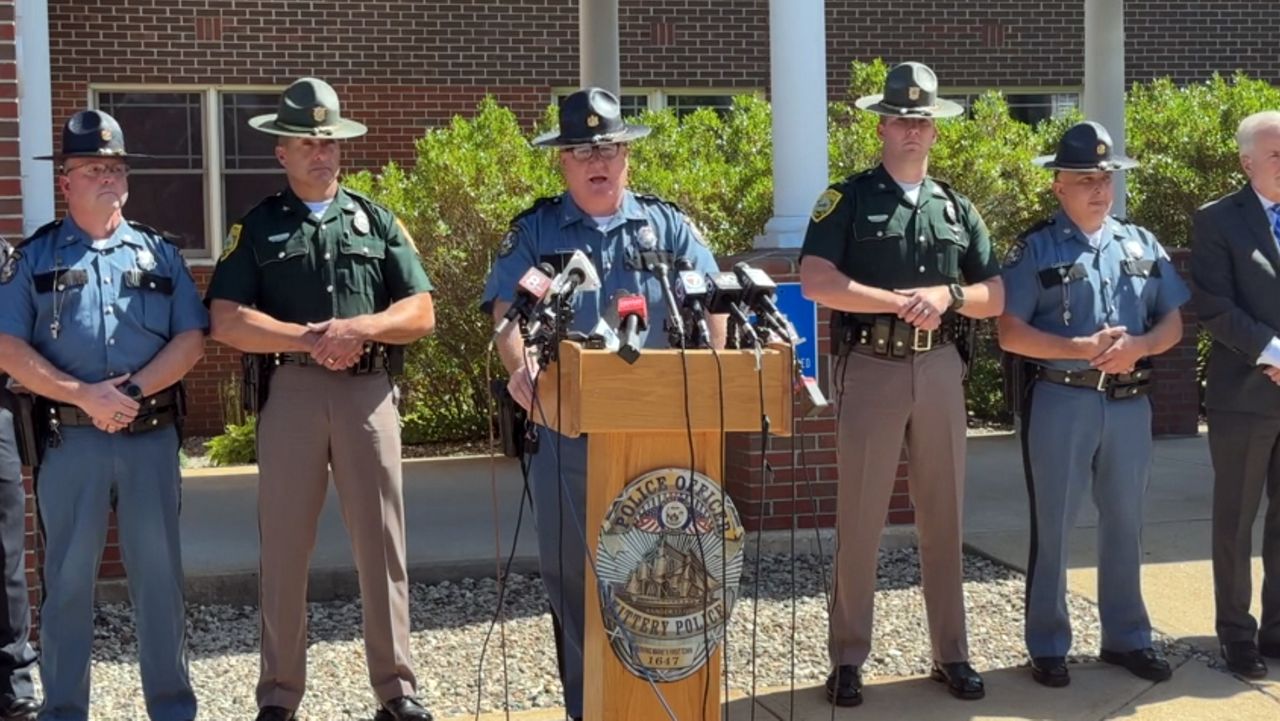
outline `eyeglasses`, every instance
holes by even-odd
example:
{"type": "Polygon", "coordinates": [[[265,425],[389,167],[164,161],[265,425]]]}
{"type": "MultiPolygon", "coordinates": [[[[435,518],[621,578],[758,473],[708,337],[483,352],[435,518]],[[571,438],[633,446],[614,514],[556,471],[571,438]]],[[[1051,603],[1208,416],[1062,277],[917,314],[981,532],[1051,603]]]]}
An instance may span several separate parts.
{"type": "Polygon", "coordinates": [[[612,160],[620,154],[623,145],[619,143],[607,143],[594,145],[582,145],[566,148],[561,152],[571,154],[574,159],[585,163],[596,156],[604,160],[612,160]]]}
{"type": "Polygon", "coordinates": [[[80,170],[86,178],[97,180],[107,177],[114,180],[126,177],[130,172],[130,167],[124,164],[88,163],[63,170],[66,175],[80,170]]]}

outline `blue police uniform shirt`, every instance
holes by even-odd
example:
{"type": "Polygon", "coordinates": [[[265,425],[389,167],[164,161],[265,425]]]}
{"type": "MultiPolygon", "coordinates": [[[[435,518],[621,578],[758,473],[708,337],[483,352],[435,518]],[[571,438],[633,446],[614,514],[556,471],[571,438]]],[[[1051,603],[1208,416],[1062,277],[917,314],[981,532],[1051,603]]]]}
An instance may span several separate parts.
{"type": "Polygon", "coordinates": [[[18,249],[19,260],[0,280],[0,332],[23,340],[58,369],[82,381],[93,383],[142,369],[174,337],[186,331],[209,328],[207,312],[179,250],[152,229],[122,221],[109,238],[95,242],[68,217],[41,229],[18,249]]]}
{"type": "MultiPolygon", "coordinates": [[[[1042,331],[1064,337],[1089,336],[1106,327],[1124,326],[1131,335],[1145,334],[1164,316],[1189,301],[1190,292],[1173,267],[1165,250],[1150,232],[1136,225],[1108,217],[1103,225],[1098,249],[1092,247],[1087,236],[1061,210],[1049,220],[1032,229],[1013,246],[1006,257],[1002,273],[1005,292],[1005,312],[1042,331]]],[[[1039,363],[1060,370],[1089,369],[1089,361],[1081,359],[1037,359],[1039,363]]]]}
{"type": "Polygon", "coordinates": [[[573,298],[574,317],[570,330],[590,333],[600,318],[610,316],[609,307],[618,292],[643,293],[648,306],[648,328],[644,340],[644,348],[669,348],[664,324],[669,312],[656,276],[644,270],[638,254],[644,250],[670,251],[674,258],[686,257],[700,274],[718,272],[716,259],[685,215],[675,206],[656,198],[626,191],[619,212],[603,227],[577,207],[568,193],[540,202],[514,221],[487,279],[481,307],[490,314],[495,301],[514,302],[518,279],[530,268],[552,258],[561,258],[579,249],[591,259],[600,275],[600,290],[580,292],[573,298]]]}

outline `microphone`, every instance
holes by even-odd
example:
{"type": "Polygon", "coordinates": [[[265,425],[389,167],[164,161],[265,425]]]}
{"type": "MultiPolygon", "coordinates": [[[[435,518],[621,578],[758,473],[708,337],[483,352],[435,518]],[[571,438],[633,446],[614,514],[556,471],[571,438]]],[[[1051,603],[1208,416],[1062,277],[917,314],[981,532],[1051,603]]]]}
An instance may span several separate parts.
{"type": "Polygon", "coordinates": [[[647,304],[644,296],[640,294],[624,294],[617,297],[617,313],[620,320],[622,334],[618,355],[629,364],[634,364],[641,354],[639,332],[647,328],[647,304]]]}
{"type": "Polygon", "coordinates": [[[532,312],[533,320],[528,329],[529,337],[536,336],[545,320],[555,320],[555,303],[562,300],[567,301],[578,291],[591,291],[600,289],[600,279],[594,265],[586,254],[579,250],[575,250],[559,274],[552,279],[549,289],[532,312]]]}
{"type": "Polygon", "coordinates": [[[529,318],[531,312],[541,299],[546,295],[552,284],[554,269],[549,263],[542,263],[537,266],[529,268],[516,284],[516,298],[504,315],[494,332],[494,337],[500,336],[512,322],[519,318],[529,318]]]}
{"type": "Polygon", "coordinates": [[[710,348],[712,344],[704,306],[708,291],[705,277],[693,269],[693,263],[687,258],[681,257],[676,260],[677,276],[674,293],[679,308],[687,309],[697,329],[697,347],[710,348]]]}
{"type": "Polygon", "coordinates": [[[707,312],[714,314],[728,314],[747,337],[752,346],[759,347],[760,340],[740,304],[743,297],[743,288],[734,272],[718,272],[706,275],[709,292],[707,307],[707,312]]]}
{"type": "Polygon", "coordinates": [[[672,252],[663,250],[650,250],[641,252],[640,256],[646,270],[653,274],[658,280],[663,294],[663,299],[668,308],[667,318],[673,338],[679,340],[685,338],[685,328],[669,277],[670,265],[672,261],[672,252]]]}
{"type": "Polygon", "coordinates": [[[794,329],[777,306],[775,300],[777,285],[764,270],[752,267],[745,262],[739,262],[732,267],[743,288],[743,299],[746,305],[757,313],[763,323],[793,342],[797,342],[794,329]]]}

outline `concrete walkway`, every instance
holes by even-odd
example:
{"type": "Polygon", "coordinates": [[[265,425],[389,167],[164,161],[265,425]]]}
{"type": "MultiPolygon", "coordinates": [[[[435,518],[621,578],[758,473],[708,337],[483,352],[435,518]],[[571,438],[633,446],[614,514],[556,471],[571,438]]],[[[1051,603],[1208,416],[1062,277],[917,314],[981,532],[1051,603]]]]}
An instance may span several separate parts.
{"type": "MultiPolygon", "coordinates": [[[[1270,678],[1248,683],[1193,659],[1182,659],[1171,682],[1155,685],[1136,679],[1118,668],[1100,665],[1074,666],[1071,686],[1053,691],[1034,684],[1025,668],[985,669],[988,699],[970,704],[951,699],[939,685],[924,678],[890,679],[868,684],[864,706],[835,713],[835,719],[884,720],[1048,719],[1091,721],[1116,718],[1150,720],[1280,720],[1280,662],[1274,662],[1270,678]]],[[[1204,435],[1193,438],[1158,440],[1144,528],[1144,592],[1155,627],[1215,654],[1209,525],[1212,477],[1204,435]]],[[[496,542],[509,553],[521,488],[517,465],[509,461],[428,460],[405,462],[410,566],[415,579],[428,580],[493,573],[496,542]],[[491,484],[498,488],[500,536],[495,542],[491,484]]],[[[257,524],[255,505],[256,475],[251,469],[232,475],[192,472],[185,479],[184,505],[201,510],[183,516],[184,557],[194,598],[252,603],[256,594],[257,524]]],[[[971,439],[966,510],[967,541],[974,550],[1021,569],[1027,560],[1029,518],[1018,443],[1012,435],[971,439]]],[[[313,566],[312,596],[317,598],[355,592],[348,545],[332,492],[324,510],[313,566]]],[[[762,693],[755,702],[755,718],[764,721],[798,719],[817,721],[833,718],[820,687],[797,689],[793,714],[787,689],[762,693]]],[[[1071,539],[1069,585],[1074,592],[1096,600],[1096,514],[1087,507],[1071,539]]],[[[531,533],[524,532],[517,547],[517,569],[537,570],[531,533]]],[[[738,698],[727,703],[730,719],[751,718],[752,701],[738,698]]],[[[511,715],[521,721],[563,719],[558,711],[539,711],[511,715]]],[[[1255,580],[1261,580],[1260,540],[1255,540],[1255,580]]],[[[490,721],[505,718],[504,713],[483,717],[490,721]]]]}

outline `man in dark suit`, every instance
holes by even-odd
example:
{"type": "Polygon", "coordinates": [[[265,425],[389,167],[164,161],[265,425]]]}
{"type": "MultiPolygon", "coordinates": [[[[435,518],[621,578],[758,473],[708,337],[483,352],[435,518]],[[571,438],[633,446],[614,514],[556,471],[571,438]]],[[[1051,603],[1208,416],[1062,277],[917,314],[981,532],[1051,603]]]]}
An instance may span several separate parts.
{"type": "Polygon", "coordinates": [[[1206,400],[1210,448],[1215,476],[1213,512],[1213,562],[1216,604],[1216,630],[1228,668],[1244,677],[1259,678],[1268,674],[1264,657],[1280,660],[1280,313],[1280,111],[1266,111],[1244,119],[1237,134],[1242,167],[1250,182],[1242,189],[1201,208],[1194,216],[1192,267],[1197,314],[1214,341],[1208,372],[1206,400]],[[1252,530],[1264,489],[1269,497],[1262,549],[1264,572],[1261,625],[1250,615],[1252,530]]]}

